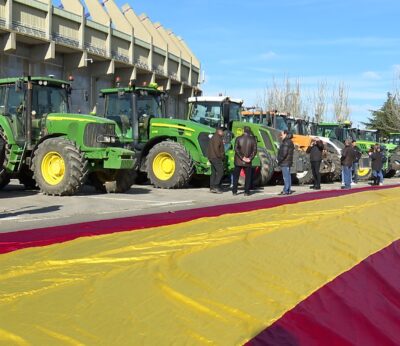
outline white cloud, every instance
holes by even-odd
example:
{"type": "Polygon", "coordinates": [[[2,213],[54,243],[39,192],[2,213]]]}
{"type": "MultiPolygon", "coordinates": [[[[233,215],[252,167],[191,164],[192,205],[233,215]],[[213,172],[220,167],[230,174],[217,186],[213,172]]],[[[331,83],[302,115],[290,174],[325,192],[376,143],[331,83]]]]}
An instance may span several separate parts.
{"type": "Polygon", "coordinates": [[[376,72],[372,71],[367,71],[363,73],[362,72],[362,76],[364,79],[375,80],[380,80],[381,78],[380,74],[376,72]]]}
{"type": "Polygon", "coordinates": [[[273,59],[277,57],[278,57],[277,53],[273,52],[274,51],[270,51],[265,53],[260,54],[257,58],[259,59],[257,60],[264,60],[262,61],[269,60],[273,59]]]}

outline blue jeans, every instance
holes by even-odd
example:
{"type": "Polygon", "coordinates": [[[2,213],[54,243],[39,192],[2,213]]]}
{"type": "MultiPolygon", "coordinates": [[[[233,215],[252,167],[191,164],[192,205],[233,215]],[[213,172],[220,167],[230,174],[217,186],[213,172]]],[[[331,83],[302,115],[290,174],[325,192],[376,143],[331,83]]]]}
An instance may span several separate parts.
{"type": "Polygon", "coordinates": [[[345,188],[351,188],[352,169],[352,167],[346,166],[342,166],[343,179],[344,181],[345,188]]]}
{"type": "Polygon", "coordinates": [[[376,171],[378,170],[374,170],[373,169],[372,174],[375,178],[379,178],[379,183],[383,183],[383,175],[382,170],[376,171]]]}
{"type": "Polygon", "coordinates": [[[281,166],[282,174],[284,182],[284,187],[283,191],[284,193],[288,193],[291,191],[291,187],[292,183],[291,178],[290,167],[286,166],[281,166]]]}

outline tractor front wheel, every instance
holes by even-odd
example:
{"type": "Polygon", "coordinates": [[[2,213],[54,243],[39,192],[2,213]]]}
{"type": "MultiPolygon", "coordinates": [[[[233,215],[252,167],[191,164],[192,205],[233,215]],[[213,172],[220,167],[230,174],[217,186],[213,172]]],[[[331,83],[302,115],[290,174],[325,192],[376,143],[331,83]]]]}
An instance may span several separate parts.
{"type": "Polygon", "coordinates": [[[181,188],[188,184],[193,174],[194,170],[193,160],[185,149],[181,144],[171,141],[165,141],[155,145],[150,151],[147,157],[146,166],[147,174],[151,182],[155,187],[167,189],[172,189],[181,188]]]}
{"type": "Polygon", "coordinates": [[[88,169],[88,165],[86,160],[83,155],[73,142],[63,138],[53,138],[44,141],[38,147],[34,154],[33,161],[33,169],[34,175],[33,177],[40,189],[44,194],[62,196],[76,194],[83,186],[87,177],[88,169]]]}

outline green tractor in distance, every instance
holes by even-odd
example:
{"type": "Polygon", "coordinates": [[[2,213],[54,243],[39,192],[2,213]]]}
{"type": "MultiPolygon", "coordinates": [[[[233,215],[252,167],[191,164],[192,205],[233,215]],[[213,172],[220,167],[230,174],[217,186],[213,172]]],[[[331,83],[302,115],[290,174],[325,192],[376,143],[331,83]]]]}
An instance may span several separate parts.
{"type": "Polygon", "coordinates": [[[211,167],[207,157],[207,150],[209,141],[215,130],[209,126],[187,120],[166,118],[163,109],[167,95],[158,89],[157,84],[152,83],[147,86],[136,86],[131,82],[128,87],[119,87],[100,90],[100,97],[105,98],[105,117],[113,120],[118,124],[117,133],[126,146],[137,152],[138,158],[138,169],[141,176],[145,175],[155,187],[169,189],[181,188],[185,186],[196,176],[209,176],[211,172],[211,167]]]}
{"type": "Polygon", "coordinates": [[[387,143],[397,145],[395,146],[400,146],[400,133],[396,132],[391,132],[388,137],[387,139],[387,143]]]}
{"type": "Polygon", "coordinates": [[[400,151],[399,146],[393,143],[387,142],[383,142],[380,137],[380,132],[377,130],[373,130],[367,129],[361,130],[357,129],[355,132],[356,136],[357,144],[363,153],[367,153],[374,144],[379,143],[384,150],[384,154],[387,160],[384,162],[383,171],[385,177],[388,178],[393,177],[400,168],[400,151]]]}
{"type": "MultiPolygon", "coordinates": [[[[279,142],[279,131],[259,123],[248,121],[246,117],[242,116],[242,105],[243,101],[239,99],[234,99],[224,96],[210,97],[206,96],[192,97],[188,99],[189,105],[188,118],[193,121],[206,124],[215,128],[221,124],[226,127],[232,138],[231,145],[233,149],[234,138],[242,134],[244,126],[249,126],[257,140],[258,148],[258,157],[252,163],[256,170],[255,183],[261,185],[265,185],[271,181],[279,175],[280,169],[276,164],[276,160],[279,142]]],[[[292,167],[292,174],[301,175],[308,170],[309,164],[308,158],[297,150],[294,156],[294,163],[292,167]]],[[[229,157],[229,170],[233,169],[234,150],[228,151],[229,157]]]]}
{"type": "Polygon", "coordinates": [[[71,89],[69,82],[46,77],[0,78],[0,134],[2,151],[0,157],[3,162],[0,172],[0,188],[6,186],[12,178],[17,178],[28,188],[39,187],[44,194],[61,196],[77,194],[90,175],[91,181],[108,183],[110,192],[123,192],[129,189],[133,182],[131,170],[135,163],[135,157],[132,151],[116,147],[117,138],[113,121],[93,116],[69,113],[69,97],[71,89]]]}

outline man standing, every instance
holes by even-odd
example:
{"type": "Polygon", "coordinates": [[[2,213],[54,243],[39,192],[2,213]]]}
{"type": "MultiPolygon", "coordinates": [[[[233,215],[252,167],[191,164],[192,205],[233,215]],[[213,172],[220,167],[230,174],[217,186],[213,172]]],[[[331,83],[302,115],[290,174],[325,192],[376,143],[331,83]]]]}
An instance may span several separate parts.
{"type": "Polygon", "coordinates": [[[232,191],[233,195],[237,195],[238,182],[241,170],[244,169],[245,173],[245,189],[244,196],[250,196],[250,190],[252,174],[252,168],[251,163],[255,156],[257,152],[257,145],[256,140],[252,134],[251,129],[246,125],[243,130],[244,132],[241,136],[237,137],[235,141],[235,154],[234,161],[235,167],[233,173],[233,182],[232,191]]]}
{"type": "Polygon", "coordinates": [[[383,174],[382,170],[383,166],[383,155],[381,151],[381,147],[378,143],[374,145],[374,150],[370,155],[372,172],[373,180],[373,184],[371,185],[383,185],[383,174]]]}
{"type": "Polygon", "coordinates": [[[352,168],[353,174],[353,183],[356,184],[358,183],[358,177],[359,161],[361,158],[362,154],[358,147],[357,148],[357,144],[356,140],[352,140],[352,146],[354,151],[355,157],[352,168]]]}
{"type": "Polygon", "coordinates": [[[342,186],[342,189],[350,189],[351,187],[352,169],[353,163],[355,159],[355,152],[351,144],[351,139],[346,139],[345,142],[345,147],[342,151],[341,161],[342,169],[342,173],[344,182],[344,186],[342,186]]]}
{"type": "Polygon", "coordinates": [[[280,137],[282,142],[279,148],[278,155],[278,164],[281,168],[284,182],[284,188],[280,195],[288,195],[293,193],[291,189],[291,185],[292,183],[291,178],[290,167],[292,166],[293,162],[294,145],[291,139],[294,136],[286,130],[285,130],[280,133],[280,137]]]}
{"type": "Polygon", "coordinates": [[[224,161],[225,153],[223,140],[224,132],[224,127],[219,127],[214,134],[211,139],[208,147],[207,156],[211,164],[210,189],[210,193],[222,193],[221,185],[221,181],[224,173],[224,161]]]}
{"type": "Polygon", "coordinates": [[[310,159],[313,178],[313,186],[310,187],[311,189],[320,190],[321,179],[320,168],[322,160],[322,153],[324,149],[324,145],[322,141],[318,138],[314,138],[312,141],[310,146],[308,147],[306,152],[310,155],[310,159]]]}

